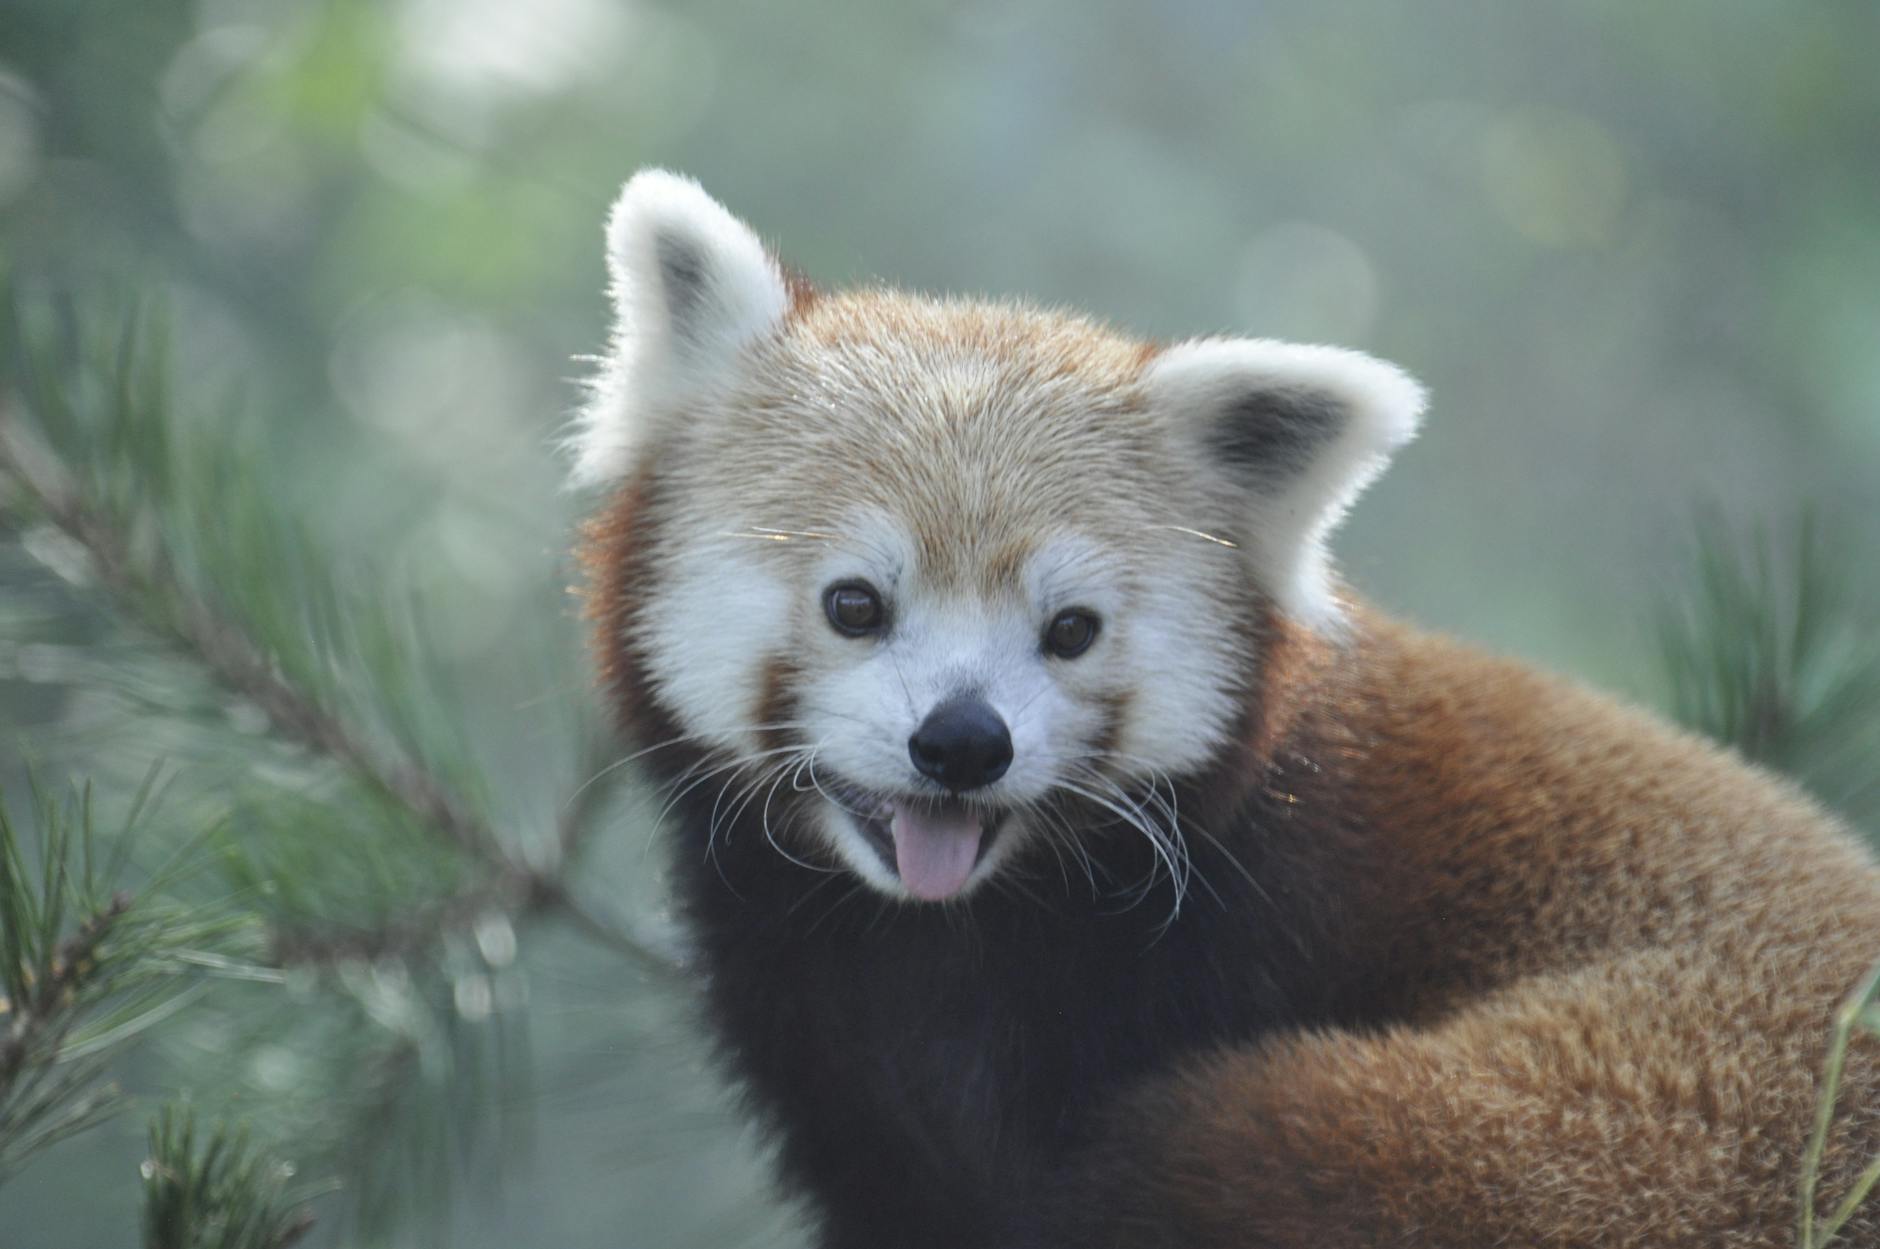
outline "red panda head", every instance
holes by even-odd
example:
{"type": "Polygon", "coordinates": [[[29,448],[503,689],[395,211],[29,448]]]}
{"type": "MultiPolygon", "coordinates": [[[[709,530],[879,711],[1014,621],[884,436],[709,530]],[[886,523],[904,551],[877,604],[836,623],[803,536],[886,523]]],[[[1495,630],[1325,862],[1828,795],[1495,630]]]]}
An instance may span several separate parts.
{"type": "Polygon", "coordinates": [[[1204,339],[1155,348],[1073,316],[1015,305],[928,299],[882,290],[817,293],[785,272],[750,230],[686,178],[647,170],[626,184],[607,229],[617,332],[572,441],[576,483],[619,491],[614,522],[595,528],[596,610],[626,721],[652,750],[684,741],[728,814],[756,807],[779,853],[839,865],[896,898],[949,900],[1085,834],[1067,809],[1166,842],[1173,874],[1181,828],[1165,794],[1232,748],[1261,665],[1261,621],[1275,616],[1322,635],[1341,625],[1323,541],[1351,501],[1417,427],[1422,390],[1397,368],[1351,351],[1262,340],[1204,339]]]}

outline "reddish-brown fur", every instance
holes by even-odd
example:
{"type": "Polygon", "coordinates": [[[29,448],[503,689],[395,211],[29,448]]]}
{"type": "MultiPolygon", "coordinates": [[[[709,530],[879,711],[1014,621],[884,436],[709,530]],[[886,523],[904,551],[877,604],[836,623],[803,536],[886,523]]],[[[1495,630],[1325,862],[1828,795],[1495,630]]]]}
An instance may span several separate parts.
{"type": "MultiPolygon", "coordinates": [[[[1374,1033],[1312,1032],[1206,1058],[1147,1084],[1111,1113],[1107,1143],[1093,1153],[1077,1191],[1116,1194],[1114,1207],[1087,1209],[1089,1245],[1348,1246],[1772,1247],[1793,1244],[1798,1180],[1833,1009],[1880,950],[1880,885],[1868,856],[1798,793],[1720,750],[1580,689],[1362,612],[1350,642],[1266,694],[1292,718],[1263,781],[1303,821],[1375,830],[1302,871],[1325,876],[1352,871],[1343,961],[1371,966],[1400,1023],[1374,1033]]],[[[1824,1168],[1820,1204],[1830,1207],[1880,1145],[1880,1045],[1857,1042],[1824,1168]]],[[[1880,1209],[1866,1208],[1844,1232],[1848,1245],[1880,1244],[1880,1209]]]]}
{"type": "Polygon", "coordinates": [[[598,675],[623,720],[644,732],[651,730],[651,740],[665,741],[674,735],[670,723],[650,724],[648,719],[660,714],[658,704],[648,694],[644,661],[633,649],[628,625],[637,604],[643,602],[649,588],[648,554],[652,545],[650,500],[655,492],[651,473],[642,471],[617,491],[608,506],[584,525],[576,555],[585,580],[579,592],[585,604],[585,614],[595,626],[593,636],[598,675]]]}

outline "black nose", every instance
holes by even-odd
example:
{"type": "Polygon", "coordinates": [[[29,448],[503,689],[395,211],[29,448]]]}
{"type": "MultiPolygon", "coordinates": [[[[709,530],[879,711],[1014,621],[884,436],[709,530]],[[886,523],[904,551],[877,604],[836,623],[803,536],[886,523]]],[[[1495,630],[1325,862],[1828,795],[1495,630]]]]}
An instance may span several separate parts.
{"type": "Polygon", "coordinates": [[[976,697],[958,697],[937,706],[909,739],[909,754],[919,772],[956,792],[971,790],[990,784],[1005,774],[1013,758],[1012,741],[1005,722],[985,701],[976,697]]]}

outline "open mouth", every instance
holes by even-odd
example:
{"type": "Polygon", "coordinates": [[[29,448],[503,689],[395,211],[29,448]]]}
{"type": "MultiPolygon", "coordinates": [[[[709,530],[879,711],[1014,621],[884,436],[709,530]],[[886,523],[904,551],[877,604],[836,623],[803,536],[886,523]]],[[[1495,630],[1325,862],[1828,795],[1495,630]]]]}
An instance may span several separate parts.
{"type": "Polygon", "coordinates": [[[910,895],[923,900],[940,901],[958,894],[998,836],[1008,814],[1001,809],[967,804],[954,798],[886,797],[852,794],[841,805],[889,869],[895,872],[910,895]]]}

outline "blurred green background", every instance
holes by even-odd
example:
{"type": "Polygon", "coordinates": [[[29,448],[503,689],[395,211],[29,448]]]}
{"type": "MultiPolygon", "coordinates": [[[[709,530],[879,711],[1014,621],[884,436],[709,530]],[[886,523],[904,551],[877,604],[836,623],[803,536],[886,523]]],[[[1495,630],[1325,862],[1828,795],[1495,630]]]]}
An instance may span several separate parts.
{"type": "MultiPolygon", "coordinates": [[[[1402,362],[1434,392],[1428,429],[1354,515],[1339,548],[1358,588],[1408,616],[1647,699],[1662,696],[1650,613],[1664,586],[1690,569],[1702,504],[1731,525],[1782,524],[1813,508],[1852,578],[1845,595],[1868,622],[1879,599],[1880,322],[1880,7],[1867,3],[1314,4],[1310,0],[742,5],[573,0],[0,0],[0,262],[20,287],[109,301],[154,291],[171,311],[182,408],[241,405],[280,481],[279,505],[330,543],[433,599],[427,638],[464,687],[462,712],[519,827],[553,804],[585,685],[564,551],[584,501],[562,493],[555,442],[605,330],[599,221],[623,177],[650,162],[691,173],[814,279],[1005,295],[1076,306],[1153,337],[1229,331],[1352,344],[1402,362]]],[[[655,1246],[789,1243],[751,1139],[714,1080],[685,1006],[600,951],[552,928],[526,940],[495,1014],[481,997],[437,1085],[459,1104],[404,1107],[433,1120],[382,1163],[384,1219],[324,1217],[314,1243],[655,1246]]],[[[134,645],[25,533],[0,542],[0,741],[28,747],[46,770],[133,779],[155,753],[216,773],[240,709],[158,725],[97,693],[84,670],[134,645]]],[[[0,1244],[49,1249],[133,1243],[142,1122],[135,1115],[67,1144],[0,1189],[0,1244]]],[[[244,1039],[245,1005],[232,999],[138,1056],[126,1079],[149,1090],[233,1088],[292,1145],[323,1092],[301,1070],[317,1031],[244,1039]]],[[[652,895],[646,811],[627,796],[592,877],[624,898],[652,895]]]]}

